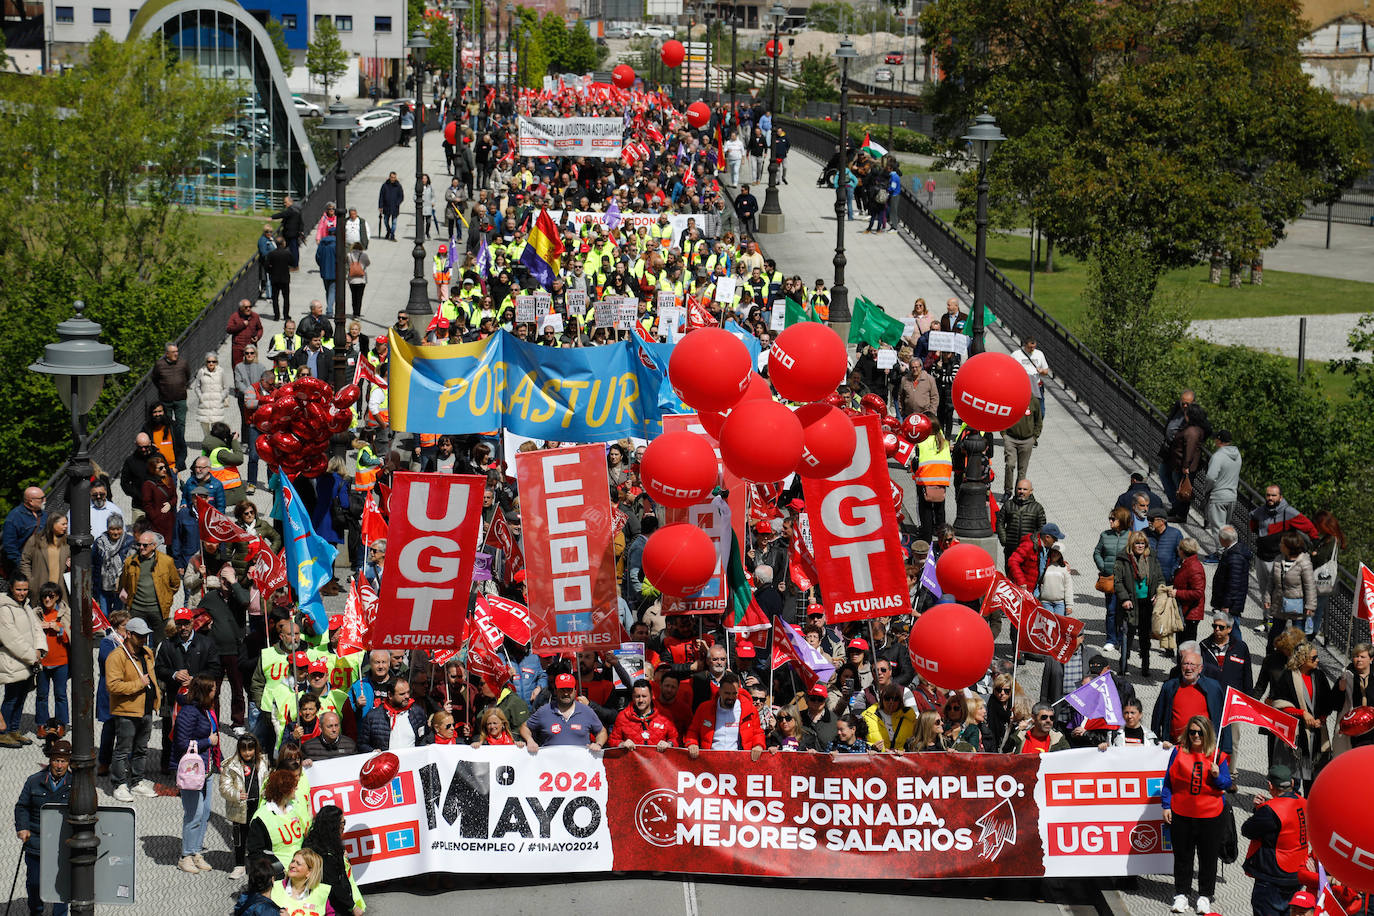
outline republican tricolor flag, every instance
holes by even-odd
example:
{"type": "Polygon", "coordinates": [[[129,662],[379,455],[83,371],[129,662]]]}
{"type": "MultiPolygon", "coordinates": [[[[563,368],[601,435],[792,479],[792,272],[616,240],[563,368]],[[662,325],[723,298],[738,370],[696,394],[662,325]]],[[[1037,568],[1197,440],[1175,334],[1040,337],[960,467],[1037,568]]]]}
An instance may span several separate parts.
{"type": "Polygon", "coordinates": [[[529,232],[526,246],[520,257],[521,262],[543,288],[551,289],[554,277],[559,273],[564,248],[557,227],[545,209],[541,209],[538,216],[529,232]]]}

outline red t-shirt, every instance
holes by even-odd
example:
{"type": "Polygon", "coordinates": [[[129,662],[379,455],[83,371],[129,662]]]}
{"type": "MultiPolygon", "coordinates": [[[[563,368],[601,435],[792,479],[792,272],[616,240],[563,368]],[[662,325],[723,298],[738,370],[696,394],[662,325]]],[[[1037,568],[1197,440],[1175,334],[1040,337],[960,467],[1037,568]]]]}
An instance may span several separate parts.
{"type": "Polygon", "coordinates": [[[1171,741],[1179,744],[1187,723],[1194,715],[1209,718],[1205,694],[1196,686],[1180,685],[1173,699],[1170,727],[1171,741]]]}
{"type": "Polygon", "coordinates": [[[1039,754],[1048,753],[1050,749],[1050,737],[1048,734],[1043,738],[1036,738],[1033,732],[1028,732],[1023,743],[1020,753],[1025,754],[1039,754]]]}
{"type": "Polygon", "coordinates": [[[660,684],[656,681],[651,684],[655,707],[672,721],[678,731],[679,736],[684,735],[690,726],[694,710],[692,702],[692,692],[690,682],[680,683],[678,692],[671,703],[664,702],[662,698],[660,684]]]}

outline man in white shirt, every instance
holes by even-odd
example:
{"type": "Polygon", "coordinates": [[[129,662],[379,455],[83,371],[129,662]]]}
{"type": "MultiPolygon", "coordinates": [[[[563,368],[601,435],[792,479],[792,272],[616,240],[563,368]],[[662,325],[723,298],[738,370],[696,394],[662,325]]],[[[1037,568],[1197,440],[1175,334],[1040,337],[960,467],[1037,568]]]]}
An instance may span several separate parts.
{"type": "Polygon", "coordinates": [[[1036,338],[1032,337],[1027,337],[1020,348],[1011,354],[1027,373],[1031,383],[1033,395],[1039,399],[1043,415],[1045,406],[1044,385],[1044,378],[1050,376],[1050,370],[1043,354],[1038,351],[1036,338]]]}

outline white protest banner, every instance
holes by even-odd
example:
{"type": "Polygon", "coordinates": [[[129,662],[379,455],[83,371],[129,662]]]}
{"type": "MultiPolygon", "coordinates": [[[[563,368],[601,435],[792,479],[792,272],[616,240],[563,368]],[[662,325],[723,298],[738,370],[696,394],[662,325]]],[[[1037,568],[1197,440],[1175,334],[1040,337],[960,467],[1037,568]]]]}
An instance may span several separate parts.
{"type": "Polygon", "coordinates": [[[531,295],[517,295],[515,299],[515,319],[517,323],[532,323],[538,320],[539,314],[535,297],[531,295]]]}
{"type": "Polygon", "coordinates": [[[897,359],[897,354],[896,350],[889,348],[884,348],[879,350],[876,356],[876,365],[878,369],[887,370],[892,368],[896,365],[897,359]]]}
{"type": "MultiPolygon", "coordinates": [[[[718,218],[711,214],[697,214],[693,215],[669,214],[669,222],[673,230],[673,241],[675,245],[691,228],[700,229],[703,237],[708,236],[708,229],[713,228],[718,218]]],[[[656,225],[660,214],[651,210],[650,212],[622,212],[618,229],[624,232],[636,232],[641,228],[647,229],[656,225]]],[[[593,211],[571,211],[567,213],[568,224],[578,231],[586,224],[605,226],[606,214],[593,211]]],[[[562,224],[564,213],[558,210],[550,210],[550,215],[555,223],[562,224]]]]}
{"type": "Polygon", "coordinates": [[[587,306],[588,297],[586,292],[582,290],[568,290],[565,295],[565,305],[569,316],[581,316],[585,314],[587,306]]]}
{"type": "Polygon", "coordinates": [[[714,301],[726,303],[732,302],[735,294],[737,282],[738,278],[728,276],[719,278],[716,282],[714,301]]]}
{"type": "Polygon", "coordinates": [[[969,338],[961,333],[937,331],[932,330],[929,334],[928,345],[929,350],[933,352],[952,352],[966,357],[969,338]]]}
{"type": "Polygon", "coordinates": [[[519,156],[547,156],[551,157],[578,156],[593,158],[620,158],[623,148],[623,121],[619,118],[535,118],[520,116],[518,120],[519,156]]]}

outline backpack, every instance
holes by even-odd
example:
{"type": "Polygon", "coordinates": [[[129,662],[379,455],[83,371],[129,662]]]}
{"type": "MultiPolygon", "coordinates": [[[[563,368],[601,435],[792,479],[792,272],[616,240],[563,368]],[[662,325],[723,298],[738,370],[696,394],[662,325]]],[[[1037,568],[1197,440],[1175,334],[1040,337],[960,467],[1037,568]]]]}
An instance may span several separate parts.
{"type": "Polygon", "coordinates": [[[350,255],[348,269],[348,279],[365,278],[365,268],[360,259],[355,255],[350,255]]]}
{"type": "Polygon", "coordinates": [[[179,761],[176,773],[176,783],[179,789],[194,791],[201,791],[204,787],[206,779],[206,770],[205,763],[198,753],[198,745],[197,741],[191,741],[186,752],[179,761]]]}

